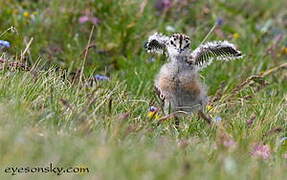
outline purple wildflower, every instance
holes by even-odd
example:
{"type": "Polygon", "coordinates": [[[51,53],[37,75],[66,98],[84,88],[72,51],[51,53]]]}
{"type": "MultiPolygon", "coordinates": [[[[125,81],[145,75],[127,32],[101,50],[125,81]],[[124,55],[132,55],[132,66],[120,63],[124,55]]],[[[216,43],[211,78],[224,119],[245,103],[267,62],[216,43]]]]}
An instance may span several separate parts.
{"type": "Polygon", "coordinates": [[[221,132],[219,136],[219,145],[220,145],[228,149],[231,148],[232,148],[236,146],[236,142],[234,140],[229,134],[222,132],[221,132]]]}
{"type": "Polygon", "coordinates": [[[81,24],[85,23],[89,21],[89,17],[87,16],[81,16],[79,19],[79,23],[81,24]]]}
{"type": "Polygon", "coordinates": [[[267,145],[258,145],[258,144],[254,146],[253,147],[251,154],[252,156],[261,158],[266,159],[268,159],[271,155],[271,151],[269,146],[267,145]]]}
{"type": "Polygon", "coordinates": [[[88,22],[90,22],[95,25],[98,25],[100,21],[97,17],[85,15],[80,17],[79,18],[79,23],[82,24],[88,22]]]}
{"type": "Polygon", "coordinates": [[[163,11],[168,9],[172,7],[172,0],[157,0],[155,6],[155,8],[159,10],[159,11],[163,11]]]}
{"type": "Polygon", "coordinates": [[[10,48],[10,42],[2,40],[0,40],[0,48],[10,48]]]}
{"type": "Polygon", "coordinates": [[[216,23],[219,27],[220,26],[223,25],[224,21],[223,18],[219,18],[221,17],[217,18],[216,23]]]}
{"type": "Polygon", "coordinates": [[[223,141],[223,143],[224,147],[228,148],[231,147],[232,147],[237,144],[236,143],[232,138],[230,138],[223,141]]]}
{"type": "Polygon", "coordinates": [[[158,108],[154,106],[151,106],[149,109],[150,112],[157,112],[158,110],[158,108]]]}
{"type": "Polygon", "coordinates": [[[89,21],[93,24],[95,25],[99,24],[100,20],[96,17],[89,17],[89,21]]]}
{"type": "Polygon", "coordinates": [[[110,79],[110,78],[104,75],[100,75],[98,74],[93,77],[98,81],[109,81],[110,79]]]}

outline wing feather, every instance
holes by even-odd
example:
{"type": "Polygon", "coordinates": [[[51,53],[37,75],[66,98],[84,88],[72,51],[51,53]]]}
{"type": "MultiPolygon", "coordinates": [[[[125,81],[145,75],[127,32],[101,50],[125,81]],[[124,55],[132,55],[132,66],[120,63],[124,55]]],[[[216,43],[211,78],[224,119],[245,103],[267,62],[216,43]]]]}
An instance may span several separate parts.
{"type": "Polygon", "coordinates": [[[191,57],[190,61],[194,64],[200,68],[202,68],[208,65],[213,61],[211,60],[225,60],[225,61],[234,59],[238,59],[243,57],[241,52],[239,50],[238,51],[234,45],[226,41],[215,41],[213,42],[209,42],[200,46],[193,51],[191,57]]]}

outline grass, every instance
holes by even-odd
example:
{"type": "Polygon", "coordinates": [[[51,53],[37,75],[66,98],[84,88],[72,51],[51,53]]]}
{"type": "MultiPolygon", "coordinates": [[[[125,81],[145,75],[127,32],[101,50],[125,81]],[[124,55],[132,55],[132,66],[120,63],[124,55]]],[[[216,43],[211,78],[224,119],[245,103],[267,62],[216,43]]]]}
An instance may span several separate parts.
{"type": "Polygon", "coordinates": [[[286,62],[287,56],[286,6],[283,0],[274,1],[264,0],[259,3],[255,0],[231,1],[188,1],[174,2],[171,7],[162,11],[154,8],[155,1],[124,0],[88,1],[75,0],[27,1],[9,1],[0,1],[0,21],[0,39],[9,41],[12,47],[1,51],[1,58],[12,62],[21,61],[29,66],[31,70],[25,71],[20,68],[9,67],[9,63],[2,63],[0,75],[0,155],[1,179],[21,179],[25,178],[40,179],[56,178],[94,179],[286,179],[286,142],[279,140],[287,136],[287,98],[286,93],[287,85],[285,69],[278,70],[262,78],[258,77],[245,86],[235,90],[245,80],[286,62]],[[218,101],[213,102],[209,114],[214,118],[221,117],[221,121],[210,126],[195,116],[183,117],[178,131],[170,118],[156,127],[156,119],[147,117],[148,110],[151,105],[158,106],[152,90],[154,76],[164,62],[164,57],[154,57],[155,61],[150,63],[150,56],[143,49],[144,42],[151,33],[155,31],[171,34],[170,29],[190,35],[195,49],[219,17],[225,22],[214,30],[208,40],[226,39],[236,44],[245,55],[244,59],[226,63],[215,62],[201,72],[203,81],[208,85],[210,99],[221,97],[218,101]],[[14,175],[5,172],[6,167],[46,167],[51,163],[59,167],[89,167],[90,173],[66,173],[59,176],[54,173],[18,173],[14,175]],[[89,12],[101,22],[96,24],[89,43],[89,38],[92,28],[91,22],[81,24],[77,19],[89,12]],[[268,147],[266,159],[252,154],[255,145],[268,147]],[[92,82],[89,78],[96,74],[108,75],[111,80],[92,82]],[[76,78],[83,67],[83,82],[76,78]],[[86,57],[84,55],[87,45],[91,45],[86,57]],[[27,46],[32,37],[31,45],[27,46]],[[72,73],[76,73],[73,80],[72,73]]]}

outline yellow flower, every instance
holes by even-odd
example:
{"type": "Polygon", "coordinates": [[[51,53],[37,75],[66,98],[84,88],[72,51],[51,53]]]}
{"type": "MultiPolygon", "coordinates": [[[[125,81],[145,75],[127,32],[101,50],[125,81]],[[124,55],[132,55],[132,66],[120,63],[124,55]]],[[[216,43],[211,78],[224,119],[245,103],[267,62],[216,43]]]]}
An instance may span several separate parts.
{"type": "Polygon", "coordinates": [[[27,18],[30,17],[29,11],[28,13],[27,11],[23,13],[23,16],[27,18]]]}
{"type": "Polygon", "coordinates": [[[287,55],[287,47],[283,47],[285,48],[282,48],[282,53],[283,55],[287,55]]]}
{"type": "Polygon", "coordinates": [[[158,119],[160,118],[159,114],[156,112],[148,112],[147,115],[148,118],[152,118],[157,120],[158,119]]]}
{"type": "Polygon", "coordinates": [[[240,34],[238,33],[233,33],[232,37],[234,38],[232,39],[236,39],[235,40],[239,38],[240,38],[240,34]]]}
{"type": "Polygon", "coordinates": [[[157,108],[153,106],[152,105],[149,109],[148,114],[147,112],[147,117],[150,118],[156,119],[156,120],[160,118],[159,114],[158,113],[158,108],[157,108]]]}
{"type": "Polygon", "coordinates": [[[209,112],[213,107],[211,105],[207,105],[206,108],[209,112]]]}

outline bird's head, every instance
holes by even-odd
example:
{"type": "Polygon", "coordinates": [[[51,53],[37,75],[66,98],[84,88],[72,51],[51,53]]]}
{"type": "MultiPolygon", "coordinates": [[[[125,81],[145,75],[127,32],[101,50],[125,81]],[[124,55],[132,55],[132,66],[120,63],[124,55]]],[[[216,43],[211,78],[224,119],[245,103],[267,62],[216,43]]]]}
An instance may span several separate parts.
{"type": "Polygon", "coordinates": [[[168,42],[167,43],[166,47],[169,55],[172,56],[177,56],[186,54],[190,48],[190,38],[186,35],[177,33],[172,35],[171,35],[168,42]]]}

